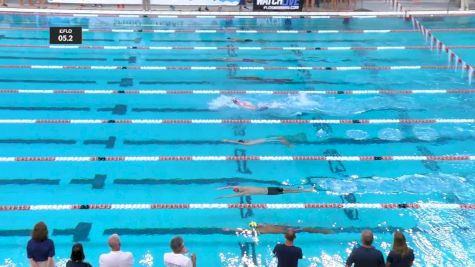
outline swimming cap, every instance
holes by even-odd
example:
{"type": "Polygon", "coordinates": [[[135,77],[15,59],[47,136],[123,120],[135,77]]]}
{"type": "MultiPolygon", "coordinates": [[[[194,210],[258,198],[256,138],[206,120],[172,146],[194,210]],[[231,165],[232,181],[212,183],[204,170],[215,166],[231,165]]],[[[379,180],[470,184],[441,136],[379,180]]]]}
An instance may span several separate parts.
{"type": "Polygon", "coordinates": [[[254,228],[258,227],[257,226],[257,223],[255,221],[251,221],[249,224],[249,227],[254,228]]]}
{"type": "Polygon", "coordinates": [[[233,191],[235,192],[239,192],[239,188],[237,187],[233,187],[233,191]]]}

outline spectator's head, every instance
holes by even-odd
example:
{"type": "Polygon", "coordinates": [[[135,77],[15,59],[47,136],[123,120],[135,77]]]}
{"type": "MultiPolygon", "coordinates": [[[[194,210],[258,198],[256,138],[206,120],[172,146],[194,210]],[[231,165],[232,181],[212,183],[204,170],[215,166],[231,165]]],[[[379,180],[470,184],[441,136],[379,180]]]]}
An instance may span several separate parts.
{"type": "Polygon", "coordinates": [[[361,238],[363,245],[367,246],[371,246],[374,238],[373,236],[373,232],[370,230],[364,230],[362,233],[361,238]]]}
{"type": "Polygon", "coordinates": [[[290,242],[293,242],[296,237],[295,231],[291,229],[290,229],[286,231],[285,234],[285,239],[290,242]]]}
{"type": "Polygon", "coordinates": [[[120,251],[121,243],[120,238],[118,234],[111,234],[108,240],[108,244],[112,251],[120,251]]]}
{"type": "Polygon", "coordinates": [[[170,243],[170,246],[173,252],[177,254],[181,253],[185,250],[184,241],[182,237],[178,236],[177,236],[173,238],[170,243]]]}
{"type": "Polygon", "coordinates": [[[70,258],[71,258],[71,261],[76,262],[81,262],[85,259],[85,255],[83,251],[83,247],[82,244],[78,243],[77,243],[73,245],[70,258]]]}
{"type": "Polygon", "coordinates": [[[409,250],[407,245],[405,237],[400,231],[396,231],[394,234],[393,247],[392,249],[397,253],[402,255],[402,256],[406,254],[409,250]]]}
{"type": "Polygon", "coordinates": [[[36,241],[43,241],[47,239],[48,239],[48,230],[46,224],[43,222],[38,222],[34,227],[32,233],[32,239],[36,241]]]}

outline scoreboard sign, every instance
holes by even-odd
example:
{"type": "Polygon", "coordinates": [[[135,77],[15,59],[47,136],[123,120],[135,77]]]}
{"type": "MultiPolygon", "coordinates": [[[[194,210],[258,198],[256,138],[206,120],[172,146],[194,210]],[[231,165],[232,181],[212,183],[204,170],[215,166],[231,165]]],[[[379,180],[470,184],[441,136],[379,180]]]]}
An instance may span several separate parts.
{"type": "Polygon", "coordinates": [[[80,27],[50,27],[50,44],[82,44],[82,28],[80,27]]]}
{"type": "MultiPolygon", "coordinates": [[[[303,6],[303,0],[253,0],[253,10],[258,11],[301,11],[303,6]]],[[[309,0],[312,1],[314,0],[309,0]]]]}

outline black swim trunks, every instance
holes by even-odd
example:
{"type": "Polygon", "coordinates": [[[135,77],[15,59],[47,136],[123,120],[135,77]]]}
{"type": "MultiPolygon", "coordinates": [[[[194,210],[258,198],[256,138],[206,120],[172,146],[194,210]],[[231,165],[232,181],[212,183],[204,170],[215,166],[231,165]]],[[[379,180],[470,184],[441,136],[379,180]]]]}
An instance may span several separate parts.
{"type": "Polygon", "coordinates": [[[270,187],[266,188],[268,189],[268,195],[276,195],[283,194],[284,189],[283,188],[275,187],[270,187]]]}

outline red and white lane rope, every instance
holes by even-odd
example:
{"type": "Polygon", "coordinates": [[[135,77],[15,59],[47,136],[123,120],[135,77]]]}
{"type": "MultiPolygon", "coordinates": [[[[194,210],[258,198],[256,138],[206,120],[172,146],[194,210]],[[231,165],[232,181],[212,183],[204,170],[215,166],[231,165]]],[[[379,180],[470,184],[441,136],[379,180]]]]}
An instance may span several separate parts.
{"type": "MultiPolygon", "coordinates": [[[[32,9],[10,8],[6,9],[0,8],[0,14],[8,14],[24,16],[63,16],[86,17],[109,17],[132,18],[162,18],[166,19],[181,18],[195,18],[204,19],[208,18],[231,19],[244,19],[248,18],[252,19],[267,18],[281,19],[288,18],[298,19],[303,18],[307,19],[350,18],[377,18],[400,17],[405,14],[401,12],[310,12],[292,12],[291,15],[278,12],[221,12],[173,11],[148,11],[108,10],[76,10],[58,9],[36,10],[32,9]]],[[[475,14],[473,11],[434,11],[409,11],[412,15],[432,17],[435,16],[474,16],[475,14]]],[[[389,2],[392,0],[385,0],[389,2]]]]}
{"type": "MultiPolygon", "coordinates": [[[[170,70],[179,71],[204,71],[227,70],[251,70],[255,71],[262,70],[264,71],[269,70],[303,70],[326,71],[348,71],[371,70],[408,70],[431,69],[455,69],[459,68],[458,66],[436,65],[427,65],[423,66],[419,65],[407,66],[331,66],[327,67],[321,66],[118,66],[76,65],[0,65],[0,69],[76,69],[99,70],[143,70],[166,71],[170,70]]],[[[463,68],[468,68],[472,66],[464,65],[463,68]]]]}
{"type": "MultiPolygon", "coordinates": [[[[274,34],[300,34],[304,33],[321,34],[346,33],[386,33],[409,32],[417,32],[417,30],[411,29],[393,29],[371,30],[250,30],[228,29],[105,29],[95,28],[91,29],[83,28],[82,32],[103,32],[126,33],[135,33],[139,32],[154,33],[205,33],[209,34],[218,33],[230,33],[253,34],[271,33],[274,34]]],[[[23,27],[0,27],[0,31],[49,31],[49,28],[23,27]]],[[[442,31],[449,31],[452,29],[439,29],[442,31]]]]}
{"type": "MultiPolygon", "coordinates": [[[[447,53],[448,57],[449,65],[453,65],[451,64],[454,63],[454,67],[458,67],[459,63],[462,67],[462,70],[467,72],[469,84],[471,84],[473,76],[475,72],[475,68],[469,64],[460,57],[453,51],[451,47],[445,45],[444,43],[434,36],[433,32],[438,31],[435,29],[428,29],[423,26],[415,17],[411,16],[411,19],[414,26],[417,29],[423,34],[426,39],[426,41],[430,41],[432,47],[433,47],[438,51],[442,51],[447,53]]],[[[460,31],[464,31],[464,29],[460,29],[460,31]]]]}
{"type": "MultiPolygon", "coordinates": [[[[432,46],[346,46],[324,47],[284,47],[250,46],[88,46],[80,45],[82,46],[74,45],[32,45],[10,44],[0,44],[0,48],[29,48],[52,49],[88,49],[121,50],[200,50],[198,51],[207,50],[246,50],[244,51],[253,50],[272,50],[276,51],[289,50],[291,51],[296,50],[307,50],[330,51],[335,50],[339,51],[352,50],[415,50],[432,49],[432,46]]],[[[457,45],[453,46],[448,46],[445,48],[454,49],[475,49],[475,45],[457,45]]]]}
{"type": "Polygon", "coordinates": [[[139,94],[148,95],[213,95],[240,95],[244,94],[255,95],[288,95],[301,94],[330,95],[374,95],[425,94],[475,94],[475,89],[439,89],[417,90],[314,90],[279,91],[263,90],[116,90],[108,89],[86,90],[75,90],[77,89],[65,90],[37,89],[0,89],[0,94],[94,94],[103,95],[116,94],[130,94],[135,95],[139,94]]]}
{"type": "Polygon", "coordinates": [[[48,211],[71,210],[143,210],[166,209],[241,209],[245,208],[260,209],[346,209],[350,208],[365,209],[475,209],[475,204],[453,204],[431,203],[424,203],[420,202],[418,203],[286,203],[264,204],[233,204],[211,203],[172,204],[69,204],[23,205],[0,205],[0,211],[48,211]]]}
{"type": "MultiPolygon", "coordinates": [[[[33,45],[11,44],[0,44],[0,48],[29,48],[52,49],[94,49],[117,50],[129,50],[133,49],[142,50],[212,50],[275,50],[279,51],[284,50],[324,50],[322,51],[331,50],[403,50],[426,49],[431,49],[431,46],[361,46],[351,47],[347,46],[323,47],[295,47],[291,46],[287,47],[253,46],[90,46],[80,45],[82,46],[74,45],[33,45]]],[[[460,48],[471,49],[475,48],[475,45],[471,46],[452,46],[449,48],[460,48]]]]}
{"type": "Polygon", "coordinates": [[[0,119],[0,124],[313,124],[317,123],[324,124],[450,124],[475,123],[475,119],[458,118],[454,119],[447,119],[438,118],[434,119],[352,119],[313,119],[309,120],[301,119],[283,119],[279,120],[271,119],[111,119],[107,120],[103,119],[0,119]]]}
{"type": "MultiPolygon", "coordinates": [[[[287,15],[272,15],[267,12],[240,12],[236,14],[238,12],[167,12],[162,12],[159,14],[153,14],[153,12],[148,12],[145,14],[123,14],[128,11],[112,13],[89,13],[92,12],[98,12],[83,10],[84,13],[79,13],[79,10],[58,10],[54,11],[48,10],[37,10],[40,12],[36,12],[31,10],[25,10],[29,12],[18,12],[0,11],[0,14],[10,15],[29,16],[33,14],[40,16],[62,16],[85,17],[109,17],[132,18],[158,18],[163,19],[186,18],[211,19],[263,19],[267,18],[280,19],[309,19],[350,18],[360,19],[373,18],[390,18],[403,16],[401,14],[390,12],[371,12],[355,14],[351,12],[334,12],[330,13],[326,12],[310,13],[306,13],[287,15]],[[72,11],[70,13],[62,13],[62,12],[72,11]]],[[[449,15],[458,15],[450,13],[449,15]]],[[[108,12],[106,10],[102,12],[108,12]]]]}
{"type": "Polygon", "coordinates": [[[101,157],[97,156],[92,157],[84,156],[65,156],[57,157],[53,156],[45,157],[0,157],[0,162],[148,162],[171,161],[234,161],[238,160],[255,161],[475,161],[475,155],[464,155],[418,156],[405,155],[399,156],[394,155],[392,156],[218,156],[214,156],[105,156],[101,157]]]}
{"type": "MultiPolygon", "coordinates": [[[[390,33],[413,32],[418,32],[418,30],[412,29],[391,29],[369,30],[249,30],[227,29],[117,29],[93,28],[91,29],[83,28],[82,32],[103,32],[126,33],[135,33],[139,32],[152,33],[206,33],[210,34],[217,33],[230,33],[253,34],[260,34],[264,33],[281,34],[323,34],[354,33],[390,33]]],[[[0,31],[49,31],[49,28],[23,27],[0,27],[0,31]]],[[[475,28],[447,28],[445,29],[433,29],[432,32],[474,32],[475,28]]]]}

